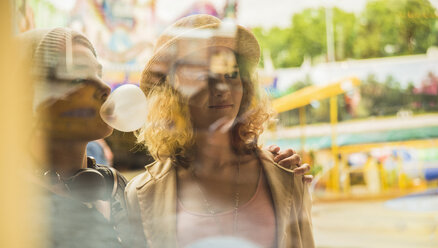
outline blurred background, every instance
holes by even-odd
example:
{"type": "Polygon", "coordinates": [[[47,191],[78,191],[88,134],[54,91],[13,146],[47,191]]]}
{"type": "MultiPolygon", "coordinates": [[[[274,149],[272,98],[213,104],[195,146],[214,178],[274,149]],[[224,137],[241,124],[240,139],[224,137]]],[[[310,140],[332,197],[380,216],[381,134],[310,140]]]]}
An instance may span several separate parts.
{"type": "MultiPolygon", "coordinates": [[[[271,98],[274,109],[279,113],[277,122],[263,136],[264,145],[277,144],[283,149],[292,148],[299,151],[304,161],[311,164],[314,177],[311,187],[314,198],[313,216],[316,243],[318,247],[438,247],[438,0],[310,0],[306,1],[284,0],[191,0],[183,1],[159,0],[11,0],[13,33],[17,34],[34,28],[69,27],[85,34],[95,46],[104,69],[103,77],[113,90],[124,84],[138,84],[142,70],[152,52],[153,44],[165,27],[184,16],[199,13],[206,13],[222,18],[231,18],[251,29],[256,35],[263,51],[259,71],[260,82],[271,98]]],[[[131,179],[151,160],[146,151],[136,148],[133,133],[114,132],[106,141],[109,162],[131,179]]]]}

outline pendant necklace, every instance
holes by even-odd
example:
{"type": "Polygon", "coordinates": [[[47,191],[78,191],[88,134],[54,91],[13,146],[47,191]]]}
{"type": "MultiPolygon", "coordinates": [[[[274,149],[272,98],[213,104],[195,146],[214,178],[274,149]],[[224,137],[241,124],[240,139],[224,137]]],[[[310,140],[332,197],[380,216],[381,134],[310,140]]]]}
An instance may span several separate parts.
{"type": "MultiPolygon", "coordinates": [[[[238,163],[236,167],[236,173],[234,179],[234,192],[233,197],[232,197],[234,202],[233,211],[233,234],[236,235],[238,228],[238,210],[240,198],[239,186],[240,166],[240,155],[238,158],[238,163]]],[[[191,166],[191,173],[192,177],[196,184],[202,196],[205,208],[206,211],[212,215],[216,223],[220,229],[223,236],[225,234],[222,226],[222,229],[220,223],[220,222],[216,214],[217,214],[213,207],[208,200],[207,197],[200,184],[199,179],[195,174],[193,166],[191,166]]]]}

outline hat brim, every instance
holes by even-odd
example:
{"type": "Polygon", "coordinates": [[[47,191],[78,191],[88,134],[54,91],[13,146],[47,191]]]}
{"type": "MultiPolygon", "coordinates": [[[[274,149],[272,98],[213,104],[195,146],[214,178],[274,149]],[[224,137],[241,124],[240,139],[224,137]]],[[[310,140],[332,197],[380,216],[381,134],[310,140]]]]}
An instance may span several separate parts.
{"type": "Polygon", "coordinates": [[[260,47],[254,35],[244,27],[239,25],[235,26],[234,35],[211,35],[213,36],[199,35],[204,31],[211,31],[214,33],[220,27],[220,23],[213,23],[201,27],[177,31],[178,34],[163,34],[166,35],[172,35],[167,42],[158,48],[147,64],[143,71],[140,86],[147,96],[151,88],[161,83],[163,78],[169,73],[172,65],[176,62],[189,55],[201,50],[213,47],[225,47],[230,49],[236,53],[239,57],[243,58],[248,68],[256,68],[260,58],[260,47]]]}

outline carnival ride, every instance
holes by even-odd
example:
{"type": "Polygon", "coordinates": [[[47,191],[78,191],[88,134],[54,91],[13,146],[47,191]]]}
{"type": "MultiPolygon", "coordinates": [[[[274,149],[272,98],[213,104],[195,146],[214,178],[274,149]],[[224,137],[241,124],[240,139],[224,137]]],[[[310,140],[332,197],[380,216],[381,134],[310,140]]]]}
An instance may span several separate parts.
{"type": "Polygon", "coordinates": [[[319,179],[325,182],[325,191],[339,195],[353,195],[358,192],[351,189],[357,180],[362,181],[365,194],[372,195],[380,195],[396,191],[401,194],[408,192],[413,189],[424,189],[428,182],[432,181],[438,177],[438,129],[437,116],[404,118],[397,117],[378,120],[362,120],[349,123],[338,123],[338,113],[337,96],[353,90],[360,85],[360,80],[354,77],[350,77],[339,81],[322,86],[313,86],[307,87],[277,99],[273,100],[273,107],[279,113],[295,109],[299,111],[300,126],[295,128],[294,137],[288,137],[285,130],[275,140],[275,131],[271,133],[271,142],[286,147],[293,147],[299,149],[304,153],[323,154],[324,162],[316,161],[316,163],[323,163],[324,171],[315,177],[314,184],[318,183],[319,179]],[[305,107],[312,102],[330,98],[330,125],[321,125],[312,128],[307,127],[305,107]],[[311,135],[312,131],[320,135],[311,135]]]}

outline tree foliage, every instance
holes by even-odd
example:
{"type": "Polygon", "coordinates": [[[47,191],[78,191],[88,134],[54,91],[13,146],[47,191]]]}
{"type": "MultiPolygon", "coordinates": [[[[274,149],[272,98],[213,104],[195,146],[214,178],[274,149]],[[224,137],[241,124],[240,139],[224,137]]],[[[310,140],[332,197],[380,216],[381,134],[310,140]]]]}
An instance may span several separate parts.
{"type": "MultiPolygon", "coordinates": [[[[438,16],[435,10],[428,0],[378,0],[369,2],[360,14],[349,13],[337,8],[333,8],[333,33],[337,61],[366,58],[425,53],[430,46],[438,45],[438,16]]],[[[280,28],[276,27],[266,30],[259,27],[254,28],[254,32],[261,44],[262,49],[269,49],[274,64],[277,68],[294,67],[300,66],[306,57],[311,58],[312,62],[326,61],[327,45],[326,23],[325,16],[326,12],[324,8],[306,9],[292,17],[290,26],[286,28],[280,28]]]]}
{"type": "Polygon", "coordinates": [[[434,9],[428,0],[388,0],[384,1],[370,1],[361,15],[358,36],[357,45],[355,49],[357,58],[381,57],[395,55],[402,55],[420,53],[426,52],[428,47],[436,43],[436,30],[435,25],[437,16],[434,9]]]}

